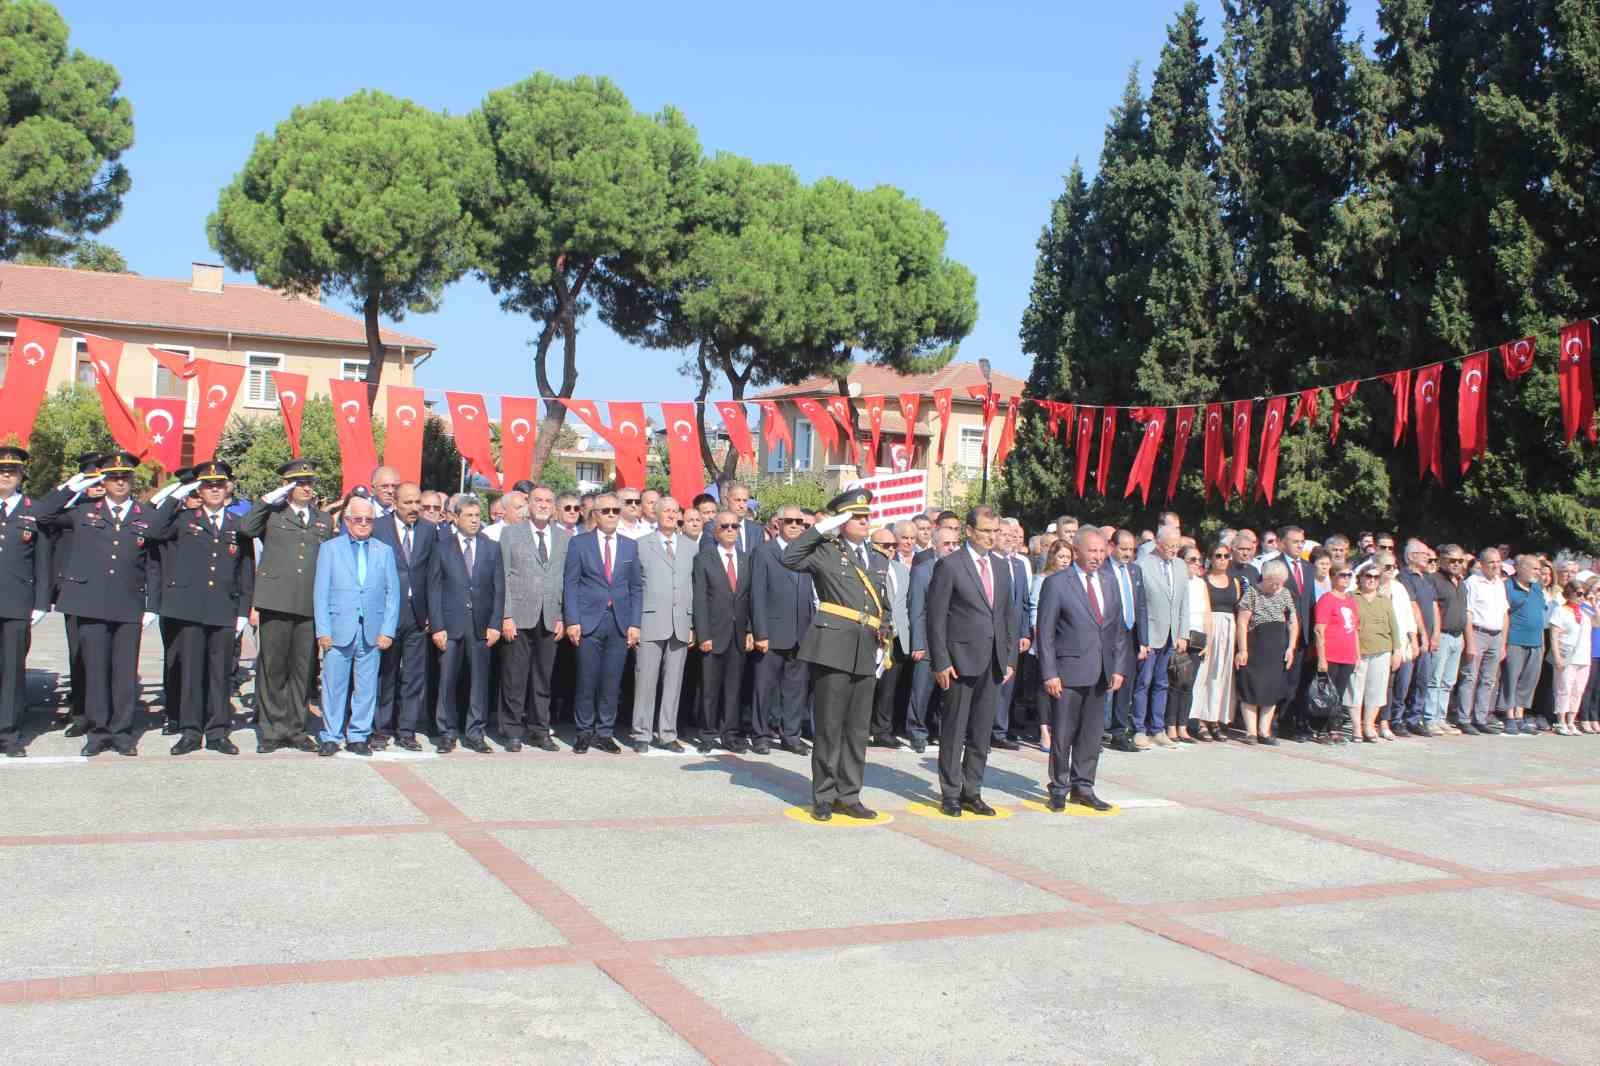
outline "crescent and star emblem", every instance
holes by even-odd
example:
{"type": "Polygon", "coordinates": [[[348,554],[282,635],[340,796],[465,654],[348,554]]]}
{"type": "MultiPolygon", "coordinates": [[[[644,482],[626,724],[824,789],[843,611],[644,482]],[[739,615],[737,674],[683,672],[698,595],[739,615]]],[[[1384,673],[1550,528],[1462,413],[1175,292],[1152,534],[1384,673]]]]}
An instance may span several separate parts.
{"type": "Polygon", "coordinates": [[[112,377],[112,373],[111,368],[108,362],[104,360],[100,360],[95,363],[103,378],[110,382],[112,377]]]}
{"type": "Polygon", "coordinates": [[[1423,383],[1421,393],[1424,404],[1433,404],[1433,393],[1435,389],[1435,383],[1431,380],[1423,383]]]}
{"type": "Polygon", "coordinates": [[[44,359],[46,354],[42,345],[34,341],[30,341],[22,347],[26,363],[30,366],[36,366],[44,359]]]}
{"type": "Polygon", "coordinates": [[[639,432],[637,424],[631,420],[626,420],[618,424],[617,432],[621,435],[628,435],[637,436],[639,432]]]}
{"type": "Polygon", "coordinates": [[[409,427],[412,425],[417,412],[414,406],[407,404],[401,404],[396,409],[396,413],[400,418],[402,426],[409,427]]]}
{"type": "Polygon", "coordinates": [[[1467,372],[1466,379],[1470,392],[1475,393],[1479,392],[1482,375],[1478,370],[1474,369],[1467,372]]]}
{"type": "Polygon", "coordinates": [[[1580,337],[1572,336],[1567,339],[1563,350],[1570,355],[1572,363],[1576,365],[1580,362],[1584,353],[1584,346],[1580,337]]]}
{"type": "Polygon", "coordinates": [[[528,419],[519,417],[515,419],[511,422],[509,428],[515,437],[517,444],[525,443],[526,439],[526,434],[531,428],[531,424],[528,419]],[[519,425],[523,428],[518,430],[519,425]]]}
{"type": "Polygon", "coordinates": [[[1246,416],[1242,414],[1235,417],[1234,426],[1235,431],[1243,429],[1246,421],[1246,416]]]}
{"type": "Polygon", "coordinates": [[[1513,348],[1513,353],[1516,360],[1519,365],[1526,365],[1531,357],[1531,345],[1525,340],[1521,340],[1516,342],[1513,348]]]}
{"type": "Polygon", "coordinates": [[[283,390],[279,394],[285,407],[293,407],[297,405],[299,401],[298,393],[293,390],[283,390]]]}
{"type": "Polygon", "coordinates": [[[689,421],[684,419],[678,419],[673,422],[673,434],[686,443],[691,439],[693,427],[689,421]]]}
{"type": "Polygon", "coordinates": [[[1213,413],[1207,416],[1207,428],[1208,432],[1218,428],[1220,424],[1220,417],[1217,413],[1213,413]]]}
{"type": "Polygon", "coordinates": [[[356,414],[360,408],[359,402],[354,400],[347,400],[340,404],[340,411],[348,409],[352,412],[347,419],[347,423],[354,424],[356,420],[356,414]]]}
{"type": "Polygon", "coordinates": [[[218,401],[211,399],[212,395],[219,392],[223,400],[228,399],[228,389],[222,385],[213,385],[208,388],[206,395],[207,397],[207,407],[214,410],[218,405],[218,401]]]}
{"type": "Polygon", "coordinates": [[[481,413],[479,408],[475,405],[469,404],[462,404],[457,409],[460,416],[465,420],[470,422],[476,420],[476,416],[481,413]]]}
{"type": "Polygon", "coordinates": [[[1268,413],[1266,424],[1265,428],[1269,431],[1278,423],[1278,412],[1275,410],[1268,413]]]}

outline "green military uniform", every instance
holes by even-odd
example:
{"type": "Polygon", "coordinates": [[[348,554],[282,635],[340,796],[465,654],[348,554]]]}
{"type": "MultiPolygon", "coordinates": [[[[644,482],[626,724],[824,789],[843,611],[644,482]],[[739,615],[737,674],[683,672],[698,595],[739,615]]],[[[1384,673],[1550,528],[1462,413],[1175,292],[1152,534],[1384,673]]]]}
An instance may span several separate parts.
{"type": "MultiPolygon", "coordinates": [[[[860,805],[867,742],[880,653],[887,654],[891,622],[887,606],[889,599],[883,571],[887,561],[865,543],[855,546],[836,534],[812,528],[791,543],[781,557],[788,568],[810,574],[820,604],[809,629],[802,639],[798,657],[811,665],[814,704],[813,791],[814,816],[824,820],[834,808],[861,817],[872,817],[860,805]]],[[[856,490],[837,497],[827,508],[833,514],[866,515],[872,498],[866,490],[856,490]]]]}

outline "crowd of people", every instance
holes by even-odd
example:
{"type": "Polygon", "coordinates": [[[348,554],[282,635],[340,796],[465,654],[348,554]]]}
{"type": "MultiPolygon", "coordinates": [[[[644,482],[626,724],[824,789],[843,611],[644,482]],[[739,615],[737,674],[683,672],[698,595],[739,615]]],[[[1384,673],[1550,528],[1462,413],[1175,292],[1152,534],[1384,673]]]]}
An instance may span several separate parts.
{"type": "Polygon", "coordinates": [[[1169,511],[1148,532],[1093,526],[1062,514],[1036,535],[993,510],[933,511],[874,528],[867,492],[847,492],[817,512],[783,505],[762,521],[744,484],[684,501],[637,488],[579,495],[522,482],[487,506],[476,495],[427,492],[383,466],[352,495],[322,507],[309,460],[281,467],[282,485],[251,503],[235,499],[232,471],[220,460],[198,465],[141,501],[132,497],[133,455],[86,456],[76,477],[35,499],[22,494],[23,449],[0,447],[0,751],[19,758],[29,632],[50,609],[66,615],[70,658],[67,734],[85,737],[84,756],[136,753],[140,635],[158,620],[165,661],[162,714],[175,756],[205,748],[236,755],[232,732],[241,636],[254,631],[257,750],[368,754],[392,745],[418,752],[426,735],[438,751],[559,750],[555,722],[571,717],[574,751],[789,753],[813,755],[813,816],[873,817],[859,802],[865,747],[938,749],[943,813],[993,813],[980,796],[989,751],[1032,743],[1050,750],[1050,804],[1104,806],[1092,789],[1101,748],[1131,753],[1213,743],[1378,742],[1449,735],[1568,736],[1600,732],[1600,580],[1588,559],[1426,543],[1385,533],[1329,534],[1313,544],[1302,528],[1230,529],[1202,543],[1169,511]]]}

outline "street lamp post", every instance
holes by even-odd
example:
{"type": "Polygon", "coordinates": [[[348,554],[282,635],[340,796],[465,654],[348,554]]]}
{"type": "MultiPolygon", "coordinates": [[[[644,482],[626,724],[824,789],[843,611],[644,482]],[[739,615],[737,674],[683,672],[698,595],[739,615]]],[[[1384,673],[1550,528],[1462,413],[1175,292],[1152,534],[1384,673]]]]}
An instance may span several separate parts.
{"type": "Polygon", "coordinates": [[[987,417],[992,393],[991,375],[992,371],[990,360],[986,357],[979,358],[978,365],[986,386],[986,392],[983,402],[985,418],[982,442],[980,500],[987,504],[987,497],[989,466],[989,422],[987,417]]]}

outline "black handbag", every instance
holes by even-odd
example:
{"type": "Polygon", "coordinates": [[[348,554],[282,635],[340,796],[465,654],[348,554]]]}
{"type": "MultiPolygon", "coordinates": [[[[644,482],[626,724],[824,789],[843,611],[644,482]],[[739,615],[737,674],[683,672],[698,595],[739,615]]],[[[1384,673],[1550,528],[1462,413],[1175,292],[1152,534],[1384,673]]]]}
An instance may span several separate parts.
{"type": "Polygon", "coordinates": [[[1333,718],[1341,709],[1341,697],[1333,682],[1326,673],[1318,673],[1312,682],[1307,692],[1307,706],[1311,717],[1325,719],[1333,718]]]}
{"type": "Polygon", "coordinates": [[[1174,692],[1182,693],[1191,691],[1194,683],[1197,671],[1197,656],[1187,651],[1174,651],[1169,658],[1168,669],[1169,686],[1174,692]]]}

